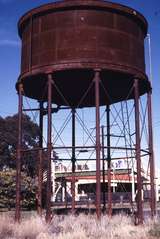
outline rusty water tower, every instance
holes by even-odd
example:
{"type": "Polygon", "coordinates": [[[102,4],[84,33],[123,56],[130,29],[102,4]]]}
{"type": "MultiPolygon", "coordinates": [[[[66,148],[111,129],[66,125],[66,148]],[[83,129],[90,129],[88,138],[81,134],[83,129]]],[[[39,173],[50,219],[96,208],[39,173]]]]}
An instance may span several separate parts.
{"type": "MultiPolygon", "coordinates": [[[[152,137],[151,94],[151,85],[145,73],[144,46],[144,40],[147,34],[147,22],[143,16],[138,12],[128,7],[122,5],[100,0],[63,0],[65,1],[55,2],[38,7],[26,13],[19,21],[18,26],[18,30],[22,43],[21,72],[16,87],[19,97],[19,135],[17,159],[17,184],[16,207],[16,219],[19,220],[20,214],[20,163],[23,149],[21,148],[22,134],[22,99],[24,95],[39,102],[40,122],[40,127],[42,131],[43,107],[43,103],[47,102],[48,127],[47,142],[48,171],[47,174],[47,220],[50,220],[51,210],[51,152],[55,149],[51,139],[52,129],[52,103],[56,104],[57,108],[68,107],[72,109],[72,171],[74,176],[75,167],[75,120],[75,110],[78,108],[91,107],[95,107],[96,117],[96,143],[95,147],[96,153],[96,208],[97,216],[100,217],[101,210],[100,193],[101,195],[100,182],[100,155],[102,148],[100,141],[100,124],[99,107],[105,105],[107,109],[108,121],[107,127],[109,132],[109,117],[110,105],[127,99],[133,99],[135,103],[135,130],[136,134],[135,153],[137,164],[137,179],[138,193],[137,208],[139,221],[143,221],[143,214],[141,194],[142,185],[141,178],[140,133],[139,99],[141,95],[147,94],[148,100],[149,148],[148,152],[150,159],[151,171],[151,208],[153,213],[155,210],[154,167],[152,137]]],[[[75,205],[74,196],[74,177],[73,175],[72,190],[72,204],[73,210],[75,205]]],[[[110,140],[108,136],[108,143],[106,147],[109,154],[110,148],[110,140]]],[[[108,157],[108,173],[110,170],[110,160],[108,157]]],[[[40,148],[43,149],[42,140],[40,137],[40,148]]],[[[110,196],[108,203],[112,204],[110,196]]]]}

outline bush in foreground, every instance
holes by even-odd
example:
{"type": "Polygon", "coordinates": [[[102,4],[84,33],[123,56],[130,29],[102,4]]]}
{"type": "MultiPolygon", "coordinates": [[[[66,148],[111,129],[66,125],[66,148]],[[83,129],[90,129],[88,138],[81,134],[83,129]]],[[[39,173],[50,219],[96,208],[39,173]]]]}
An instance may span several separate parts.
{"type": "Polygon", "coordinates": [[[156,222],[148,222],[141,226],[135,226],[131,218],[123,215],[119,215],[115,216],[111,219],[106,216],[102,216],[101,222],[96,220],[96,216],[87,215],[71,216],[73,215],[65,216],[54,216],[50,225],[45,223],[44,219],[40,219],[39,217],[33,216],[27,219],[23,219],[20,224],[15,224],[12,218],[3,214],[0,219],[0,239],[56,239],[88,239],[86,238],[95,239],[144,239],[160,238],[160,225],[156,222]]]}

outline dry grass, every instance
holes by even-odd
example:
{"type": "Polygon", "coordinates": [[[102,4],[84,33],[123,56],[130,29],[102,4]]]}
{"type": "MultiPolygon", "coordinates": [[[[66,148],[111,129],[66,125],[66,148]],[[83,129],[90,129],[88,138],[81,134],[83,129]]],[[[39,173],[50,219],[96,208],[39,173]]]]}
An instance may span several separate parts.
{"type": "Polygon", "coordinates": [[[47,225],[44,220],[36,216],[32,216],[29,218],[22,220],[21,224],[15,224],[12,217],[3,214],[0,218],[0,239],[63,239],[88,239],[86,238],[95,239],[143,239],[160,238],[160,224],[158,224],[158,220],[152,221],[148,221],[142,226],[135,226],[131,218],[123,215],[119,215],[115,216],[110,220],[107,216],[102,216],[102,219],[99,221],[96,220],[96,216],[86,215],[75,216],[70,215],[68,216],[54,216],[52,221],[50,225],[47,225]]]}

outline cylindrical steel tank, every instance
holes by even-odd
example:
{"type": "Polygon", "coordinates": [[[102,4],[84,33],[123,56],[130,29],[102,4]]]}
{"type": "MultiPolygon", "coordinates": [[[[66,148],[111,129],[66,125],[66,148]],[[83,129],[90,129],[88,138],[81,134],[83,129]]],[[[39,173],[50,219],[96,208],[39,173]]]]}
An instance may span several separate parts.
{"type": "MultiPolygon", "coordinates": [[[[137,77],[140,81],[140,96],[149,90],[150,85],[145,72],[144,49],[144,39],[147,33],[147,23],[145,19],[141,14],[134,10],[119,4],[98,0],[68,0],[59,2],[47,4],[34,9],[25,14],[20,20],[18,24],[19,35],[22,40],[22,48],[21,71],[17,84],[23,82],[25,94],[29,97],[39,100],[44,99],[45,101],[47,96],[44,92],[48,72],[53,72],[54,81],[71,106],[76,106],[84,93],[93,79],[93,69],[101,69],[101,80],[109,95],[107,99],[103,90],[101,88],[100,101],[100,105],[105,105],[107,100],[111,104],[126,99],[129,91],[133,83],[133,79],[137,77]]],[[[94,106],[94,91],[92,88],[80,106],[94,106]]],[[[53,95],[53,103],[60,105],[67,105],[63,98],[55,88],[53,95]]],[[[134,97],[130,93],[129,98],[134,97]]]]}

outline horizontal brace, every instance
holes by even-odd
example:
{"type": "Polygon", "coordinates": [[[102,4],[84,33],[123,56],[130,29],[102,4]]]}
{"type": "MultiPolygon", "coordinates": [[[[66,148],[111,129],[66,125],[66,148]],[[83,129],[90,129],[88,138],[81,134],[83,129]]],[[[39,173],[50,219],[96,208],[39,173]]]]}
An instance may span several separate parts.
{"type": "MultiPolygon", "coordinates": [[[[56,108],[51,108],[52,113],[56,113],[60,110],[72,109],[69,107],[58,107],[56,108]]],[[[23,109],[23,112],[40,111],[40,108],[34,108],[32,109],[23,109]]],[[[44,115],[48,113],[48,109],[47,108],[43,108],[42,110],[44,115]]]]}
{"type": "MultiPolygon", "coordinates": [[[[52,147],[52,150],[61,149],[84,149],[82,148],[87,149],[96,149],[96,146],[85,146],[87,147],[81,146],[74,146],[76,147],[68,146],[60,146],[58,147],[52,147]]],[[[26,149],[22,149],[19,151],[24,152],[38,151],[41,150],[47,150],[47,147],[43,148],[38,148],[26,149]]],[[[119,147],[112,147],[111,145],[110,149],[126,150],[136,150],[135,148],[131,148],[119,147]]],[[[150,154],[149,151],[142,149],[139,151],[146,153],[146,154],[142,156],[146,156],[150,154]]],[[[103,149],[102,148],[106,149],[110,147],[104,146],[103,148],[102,146],[99,148],[103,149]]],[[[87,153],[86,149],[85,152],[86,153],[87,153]]],[[[135,157],[131,157],[129,158],[133,158],[135,157]]],[[[119,159],[118,157],[117,159],[119,159]]]]}
{"type": "MultiPolygon", "coordinates": [[[[57,149],[74,149],[72,148],[77,149],[96,149],[96,146],[84,146],[86,147],[82,146],[74,146],[76,147],[68,146],[64,147],[66,146],[56,146],[52,148],[57,149]]],[[[101,150],[103,147],[105,149],[110,148],[111,149],[126,150],[137,150],[135,148],[131,148],[121,147],[116,147],[110,146],[112,147],[103,146],[105,147],[100,146],[101,150]]]]}
{"type": "Polygon", "coordinates": [[[110,134],[111,137],[124,138],[125,136],[124,135],[120,135],[110,134]]]}

